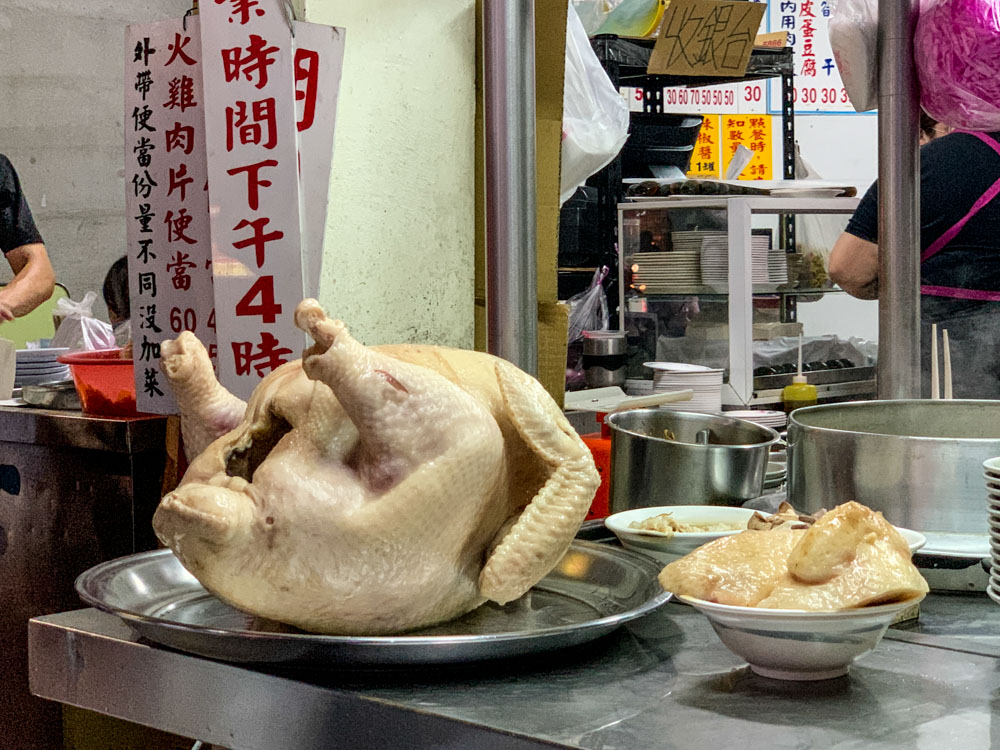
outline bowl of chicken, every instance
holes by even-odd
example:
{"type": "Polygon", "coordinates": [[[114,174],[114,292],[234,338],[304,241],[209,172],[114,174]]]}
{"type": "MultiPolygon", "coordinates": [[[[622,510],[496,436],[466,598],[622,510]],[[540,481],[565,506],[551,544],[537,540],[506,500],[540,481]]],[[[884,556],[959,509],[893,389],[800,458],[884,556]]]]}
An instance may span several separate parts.
{"type": "Polygon", "coordinates": [[[658,578],[663,588],[706,615],[725,647],[748,662],[753,671],[767,677],[792,680],[821,680],[845,675],[854,659],[876,647],[889,625],[919,603],[930,589],[913,562],[909,545],[901,533],[878,513],[851,501],[823,514],[812,525],[785,523],[768,530],[749,530],[712,541],[664,567],[658,578]]]}
{"type": "Polygon", "coordinates": [[[830,679],[845,675],[856,658],[874,649],[895,619],[923,599],[925,594],[916,594],[909,598],[887,604],[829,612],[789,610],[725,605],[682,596],[680,600],[694,607],[708,618],[720,640],[728,649],[748,662],[754,673],[776,679],[801,681],[830,679]]]}

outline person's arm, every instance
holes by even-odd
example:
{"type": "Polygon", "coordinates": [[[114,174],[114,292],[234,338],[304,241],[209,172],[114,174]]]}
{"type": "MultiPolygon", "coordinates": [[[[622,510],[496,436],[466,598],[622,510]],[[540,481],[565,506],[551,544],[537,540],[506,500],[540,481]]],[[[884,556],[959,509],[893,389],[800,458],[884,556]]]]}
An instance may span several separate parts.
{"type": "Polygon", "coordinates": [[[54,273],[44,245],[40,243],[31,243],[14,248],[6,253],[6,258],[15,274],[11,282],[0,290],[0,322],[7,321],[26,314],[51,297],[54,290],[54,273]]]}
{"type": "Polygon", "coordinates": [[[843,232],[836,243],[831,253],[828,272],[831,279],[850,295],[861,299],[872,300],[878,298],[878,276],[879,270],[878,247],[875,243],[862,239],[848,232],[843,232]]]}

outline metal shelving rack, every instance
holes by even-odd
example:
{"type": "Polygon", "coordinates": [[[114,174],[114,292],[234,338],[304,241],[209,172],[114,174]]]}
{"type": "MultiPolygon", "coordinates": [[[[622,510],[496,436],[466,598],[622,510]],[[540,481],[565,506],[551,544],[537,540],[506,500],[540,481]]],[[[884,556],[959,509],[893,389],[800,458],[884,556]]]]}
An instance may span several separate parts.
{"type": "MultiPolygon", "coordinates": [[[[655,39],[625,39],[611,35],[600,35],[591,40],[592,46],[614,86],[641,88],[644,93],[644,112],[663,113],[663,87],[696,87],[777,78],[781,78],[782,106],[783,179],[794,179],[794,104],[793,87],[794,67],[792,48],[771,49],[758,47],[752,51],[745,75],[738,78],[722,77],[655,75],[646,72],[655,39]]],[[[612,250],[617,242],[617,209],[624,196],[622,182],[621,153],[610,164],[591,178],[587,184],[598,189],[600,246],[608,249],[607,264],[611,269],[610,279],[618,279],[617,257],[612,250]]],[[[795,225],[793,215],[782,215],[780,223],[780,238],[784,247],[793,249],[795,242],[795,225]]],[[[618,309],[621,296],[617,283],[612,283],[607,290],[610,310],[618,309]]],[[[594,269],[578,269],[589,279],[594,269]]]]}
{"type": "MultiPolygon", "coordinates": [[[[727,212],[728,250],[728,287],[724,293],[728,296],[729,380],[723,392],[723,403],[748,406],[775,403],[775,394],[762,394],[755,391],[753,367],[752,305],[756,291],[752,284],[751,230],[753,215],[787,215],[793,217],[797,214],[852,214],[860,201],[856,198],[815,198],[730,196],[726,197],[693,197],[620,203],[616,209],[619,236],[624,236],[622,222],[626,213],[694,209],[719,209],[727,212]]],[[[840,383],[824,390],[824,396],[851,395],[857,383],[840,383]]],[[[628,250],[619,245],[617,264],[619,288],[624,288],[623,260],[628,250]]],[[[620,329],[625,330],[624,305],[619,310],[618,322],[620,329]]],[[[697,294],[701,286],[677,291],[678,295],[697,294]]],[[[818,290],[788,290],[783,296],[814,292],[818,290]]],[[[869,383],[864,389],[872,390],[869,383]]]]}

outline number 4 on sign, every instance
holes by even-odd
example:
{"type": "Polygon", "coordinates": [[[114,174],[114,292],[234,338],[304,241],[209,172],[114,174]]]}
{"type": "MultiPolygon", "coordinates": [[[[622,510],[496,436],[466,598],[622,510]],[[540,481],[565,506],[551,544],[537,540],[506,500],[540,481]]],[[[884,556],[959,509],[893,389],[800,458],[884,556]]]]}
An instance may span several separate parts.
{"type": "Polygon", "coordinates": [[[235,306],[236,316],[261,316],[263,323],[273,324],[282,311],[282,306],[275,302],[273,276],[260,276],[235,306]],[[259,303],[253,303],[259,298],[259,303]]]}

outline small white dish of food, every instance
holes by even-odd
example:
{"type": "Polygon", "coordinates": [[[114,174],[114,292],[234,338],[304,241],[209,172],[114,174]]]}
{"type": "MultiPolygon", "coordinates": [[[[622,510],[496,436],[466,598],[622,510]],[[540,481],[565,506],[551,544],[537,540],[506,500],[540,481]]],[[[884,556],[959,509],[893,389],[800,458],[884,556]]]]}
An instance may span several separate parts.
{"type": "MultiPolygon", "coordinates": [[[[685,505],[681,506],[660,506],[635,509],[614,514],[605,519],[605,526],[617,536],[623,547],[646,554],[666,564],[715,539],[736,534],[748,529],[769,529],[786,523],[805,528],[826,511],[809,516],[798,514],[788,503],[783,503],[775,515],[738,507],[685,505]]],[[[907,543],[912,554],[926,543],[924,535],[912,530],[896,527],[907,543]]]]}

